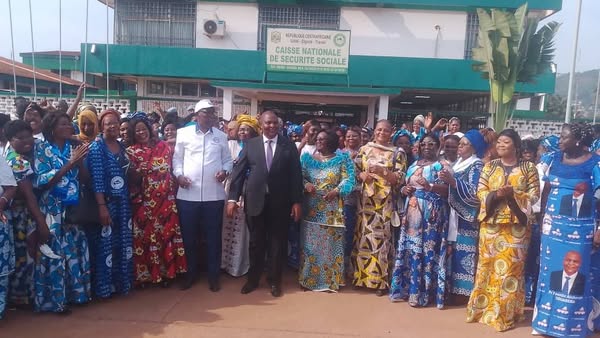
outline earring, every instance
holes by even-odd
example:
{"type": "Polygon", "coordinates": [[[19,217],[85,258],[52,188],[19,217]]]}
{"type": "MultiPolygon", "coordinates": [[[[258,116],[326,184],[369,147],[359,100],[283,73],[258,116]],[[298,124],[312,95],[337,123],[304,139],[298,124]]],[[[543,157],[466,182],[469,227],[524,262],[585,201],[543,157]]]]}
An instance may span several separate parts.
{"type": "Polygon", "coordinates": [[[580,146],[580,142],[577,142],[576,145],[578,148],[580,146]]]}

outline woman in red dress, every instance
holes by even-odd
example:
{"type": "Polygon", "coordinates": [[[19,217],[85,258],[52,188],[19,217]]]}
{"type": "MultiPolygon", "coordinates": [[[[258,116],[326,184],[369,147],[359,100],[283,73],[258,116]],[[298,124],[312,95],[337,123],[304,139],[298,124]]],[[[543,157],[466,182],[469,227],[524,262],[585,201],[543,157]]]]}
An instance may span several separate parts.
{"type": "Polygon", "coordinates": [[[177,273],[186,272],[187,267],[175,199],[176,184],[171,173],[173,151],[166,142],[157,139],[153,136],[151,124],[144,113],[135,113],[131,120],[129,133],[132,137],[133,144],[127,150],[136,177],[133,181],[139,192],[132,200],[133,222],[134,267],[135,283],[142,287],[147,283],[161,283],[164,287],[168,286],[169,281],[175,278],[177,273]]]}

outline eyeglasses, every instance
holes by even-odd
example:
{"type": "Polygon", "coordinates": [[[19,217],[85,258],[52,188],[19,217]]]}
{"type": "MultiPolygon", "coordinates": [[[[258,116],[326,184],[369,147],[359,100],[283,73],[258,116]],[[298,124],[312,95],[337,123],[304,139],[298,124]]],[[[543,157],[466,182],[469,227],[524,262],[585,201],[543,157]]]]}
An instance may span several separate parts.
{"type": "Polygon", "coordinates": [[[472,145],[468,142],[459,142],[458,146],[461,147],[468,147],[472,145]]]}

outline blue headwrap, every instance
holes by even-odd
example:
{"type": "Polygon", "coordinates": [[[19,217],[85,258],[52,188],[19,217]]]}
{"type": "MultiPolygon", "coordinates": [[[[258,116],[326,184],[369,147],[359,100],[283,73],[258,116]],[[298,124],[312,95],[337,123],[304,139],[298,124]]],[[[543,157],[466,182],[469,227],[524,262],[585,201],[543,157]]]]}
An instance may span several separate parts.
{"type": "Polygon", "coordinates": [[[488,145],[487,144],[482,134],[476,129],[471,129],[464,134],[464,137],[467,138],[473,147],[475,151],[477,157],[482,158],[483,158],[484,155],[488,145]]]}
{"type": "Polygon", "coordinates": [[[546,137],[541,141],[541,145],[545,148],[547,152],[555,152],[560,150],[558,145],[559,141],[559,137],[554,135],[549,135],[551,136],[546,137]]]}
{"type": "Polygon", "coordinates": [[[408,130],[404,129],[400,129],[395,132],[392,137],[392,144],[394,144],[395,146],[397,139],[403,136],[407,136],[409,139],[410,144],[413,145],[415,141],[415,140],[413,136],[408,130]]]}
{"type": "Polygon", "coordinates": [[[303,130],[302,126],[294,124],[290,124],[289,126],[288,124],[287,131],[288,135],[290,135],[294,133],[302,136],[303,130]]]}

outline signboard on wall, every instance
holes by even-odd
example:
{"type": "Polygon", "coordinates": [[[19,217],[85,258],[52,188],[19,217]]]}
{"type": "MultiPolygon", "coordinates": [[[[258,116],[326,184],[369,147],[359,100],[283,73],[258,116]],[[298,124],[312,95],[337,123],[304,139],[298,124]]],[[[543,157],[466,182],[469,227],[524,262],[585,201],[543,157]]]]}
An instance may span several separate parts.
{"type": "Polygon", "coordinates": [[[272,71],[306,73],[347,74],[348,69],[350,38],[350,31],[277,28],[267,28],[266,58],[267,71],[272,71]]]}

